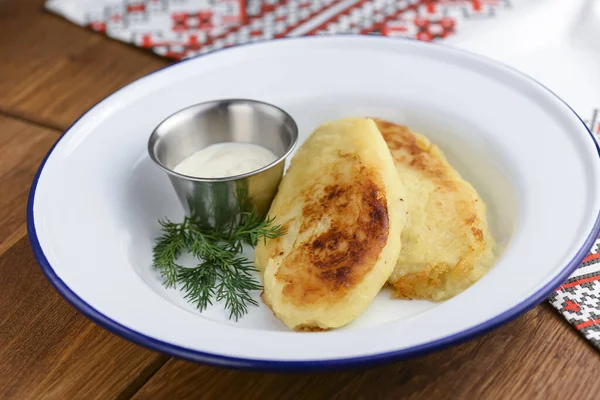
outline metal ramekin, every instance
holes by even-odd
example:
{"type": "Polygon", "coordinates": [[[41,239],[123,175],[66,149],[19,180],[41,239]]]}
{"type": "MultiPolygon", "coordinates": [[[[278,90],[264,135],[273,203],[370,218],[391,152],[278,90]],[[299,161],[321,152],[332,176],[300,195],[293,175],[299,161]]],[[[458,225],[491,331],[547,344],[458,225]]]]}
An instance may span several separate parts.
{"type": "Polygon", "coordinates": [[[228,99],[207,102],[194,105],[179,111],[161,122],[151,135],[148,144],[149,155],[154,162],[167,173],[181,203],[187,215],[195,218],[205,226],[212,228],[231,223],[241,211],[247,211],[255,208],[261,216],[267,213],[283,174],[286,158],[294,148],[298,135],[298,128],[291,116],[278,107],[262,102],[244,99],[228,99]],[[257,170],[240,175],[220,178],[206,178],[184,175],[173,171],[176,165],[188,156],[207,146],[224,142],[241,142],[257,144],[270,150],[278,157],[275,161],[257,170]]]}

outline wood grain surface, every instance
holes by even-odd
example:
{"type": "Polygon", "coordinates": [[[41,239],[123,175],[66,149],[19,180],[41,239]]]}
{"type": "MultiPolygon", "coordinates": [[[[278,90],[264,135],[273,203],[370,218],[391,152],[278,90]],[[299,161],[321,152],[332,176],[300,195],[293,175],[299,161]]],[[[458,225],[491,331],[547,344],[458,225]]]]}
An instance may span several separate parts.
{"type": "Polygon", "coordinates": [[[578,398],[597,398],[600,382],[589,379],[600,366],[600,358],[593,348],[574,338],[572,329],[559,318],[549,305],[542,305],[509,324],[483,337],[458,346],[423,357],[380,367],[342,372],[307,374],[266,374],[223,370],[170,359],[133,398],[140,399],[192,398],[198,396],[204,399],[324,399],[513,399],[558,398],[561,393],[578,398]]]}
{"type": "Polygon", "coordinates": [[[0,255],[26,234],[25,218],[27,198],[31,182],[39,164],[48,150],[58,137],[57,132],[19,121],[0,115],[0,255]]]}
{"type": "Polygon", "coordinates": [[[77,398],[96,399],[113,398],[132,394],[166,361],[166,357],[143,349],[113,335],[89,321],[63,300],[52,288],[41,272],[33,257],[28,240],[24,237],[0,257],[0,326],[0,396],[17,399],[37,399],[42,398],[73,399],[77,398]]]}
{"type": "Polygon", "coordinates": [[[167,64],[164,60],[150,53],[98,35],[42,10],[43,0],[0,0],[0,111],[60,129],[65,129],[85,111],[108,95],[130,82],[167,64]]]}
{"type": "Polygon", "coordinates": [[[41,160],[59,136],[59,132],[0,115],[0,398],[28,399],[49,398],[112,398],[132,394],[166,361],[167,357],[148,351],[115,336],[90,322],[62,299],[45,278],[33,257],[26,234],[26,204],[30,184],[41,160]]]}
{"type": "Polygon", "coordinates": [[[62,131],[91,106],[112,92],[137,78],[166,65],[166,61],[146,52],[87,31],[42,10],[43,0],[0,0],[0,399],[186,399],[458,399],[467,398],[502,399],[575,397],[579,399],[597,399],[600,383],[595,377],[600,367],[600,357],[548,304],[541,305],[515,321],[470,342],[416,359],[368,369],[308,374],[272,374],[244,372],[197,365],[155,353],[128,342],[91,323],[60,297],[44,277],[34,259],[26,236],[25,211],[29,186],[40,161],[62,131]]]}

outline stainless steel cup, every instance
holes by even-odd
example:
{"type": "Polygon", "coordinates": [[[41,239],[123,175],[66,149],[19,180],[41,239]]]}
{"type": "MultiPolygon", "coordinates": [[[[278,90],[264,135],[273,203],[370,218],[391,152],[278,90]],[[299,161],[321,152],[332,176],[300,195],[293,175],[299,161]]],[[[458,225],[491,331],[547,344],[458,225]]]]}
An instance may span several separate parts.
{"type": "Polygon", "coordinates": [[[149,155],[154,162],[167,173],[182,205],[187,215],[197,219],[204,227],[216,229],[222,226],[239,222],[238,217],[240,212],[255,209],[262,216],[267,212],[274,197],[283,174],[286,158],[296,144],[299,129],[291,116],[279,108],[263,102],[243,99],[231,99],[207,102],[191,106],[172,115],[159,124],[150,137],[148,144],[149,155]],[[173,171],[176,165],[188,156],[210,145],[224,142],[241,142],[257,144],[270,150],[278,157],[275,161],[255,171],[240,175],[220,178],[206,178],[183,175],[173,171]]]}

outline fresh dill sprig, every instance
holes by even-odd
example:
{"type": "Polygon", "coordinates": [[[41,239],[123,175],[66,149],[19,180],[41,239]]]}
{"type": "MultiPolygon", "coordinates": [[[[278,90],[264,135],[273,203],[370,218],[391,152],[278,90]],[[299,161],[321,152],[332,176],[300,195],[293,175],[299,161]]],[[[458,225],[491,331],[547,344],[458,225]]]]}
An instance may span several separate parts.
{"type": "Polygon", "coordinates": [[[244,257],[238,256],[228,262],[223,262],[220,266],[220,281],[217,285],[217,293],[216,297],[217,301],[225,300],[225,308],[230,310],[229,318],[234,317],[236,321],[242,316],[247,313],[247,305],[250,304],[257,306],[258,304],[251,296],[250,291],[259,290],[262,288],[251,273],[254,269],[253,264],[244,257]]]}
{"type": "Polygon", "coordinates": [[[273,218],[269,217],[265,219],[260,218],[257,213],[253,212],[248,213],[243,213],[242,218],[242,223],[236,228],[235,235],[237,236],[244,242],[255,248],[259,241],[259,240],[263,240],[266,244],[266,240],[276,238],[285,234],[286,233],[284,229],[281,225],[272,226],[273,218]]]}
{"type": "Polygon", "coordinates": [[[212,299],[215,295],[215,288],[218,276],[218,271],[208,262],[199,263],[195,268],[182,268],[178,270],[177,277],[177,281],[182,285],[185,292],[185,299],[194,304],[202,312],[208,305],[212,305],[212,299]]]}
{"type": "Polygon", "coordinates": [[[187,220],[180,224],[173,223],[168,220],[159,220],[163,232],[161,236],[157,241],[153,250],[153,264],[160,272],[163,279],[163,284],[168,288],[175,287],[177,282],[177,272],[182,267],[175,262],[187,247],[187,236],[186,232],[187,220]]]}
{"type": "Polygon", "coordinates": [[[252,274],[254,270],[253,263],[241,255],[244,242],[254,247],[262,240],[273,239],[286,233],[280,225],[273,226],[273,218],[261,218],[257,211],[240,213],[237,225],[229,225],[218,230],[211,230],[201,226],[193,218],[187,217],[180,223],[175,223],[168,220],[160,220],[162,234],[156,241],[153,251],[153,267],[158,269],[163,279],[163,285],[170,288],[179,286],[185,293],[185,299],[192,303],[201,311],[213,304],[213,300],[224,301],[224,306],[230,313],[229,318],[237,320],[247,313],[248,305],[259,305],[251,296],[251,292],[263,288],[252,274]],[[178,264],[177,260],[183,253],[189,253],[200,261],[195,267],[188,268],[178,264]]]}

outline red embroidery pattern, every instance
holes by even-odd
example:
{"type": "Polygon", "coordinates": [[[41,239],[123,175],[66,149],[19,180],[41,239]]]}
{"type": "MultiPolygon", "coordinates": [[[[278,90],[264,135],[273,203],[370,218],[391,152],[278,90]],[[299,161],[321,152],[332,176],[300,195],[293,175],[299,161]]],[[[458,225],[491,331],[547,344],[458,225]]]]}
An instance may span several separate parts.
{"type": "Polygon", "coordinates": [[[111,5],[101,4],[86,12],[83,24],[93,30],[152,51],[169,58],[177,60],[214,50],[249,42],[290,36],[343,33],[374,34],[409,37],[426,41],[442,39],[456,32],[465,21],[494,17],[498,12],[510,8],[510,0],[127,0],[120,2],[112,1],[111,5]]]}

